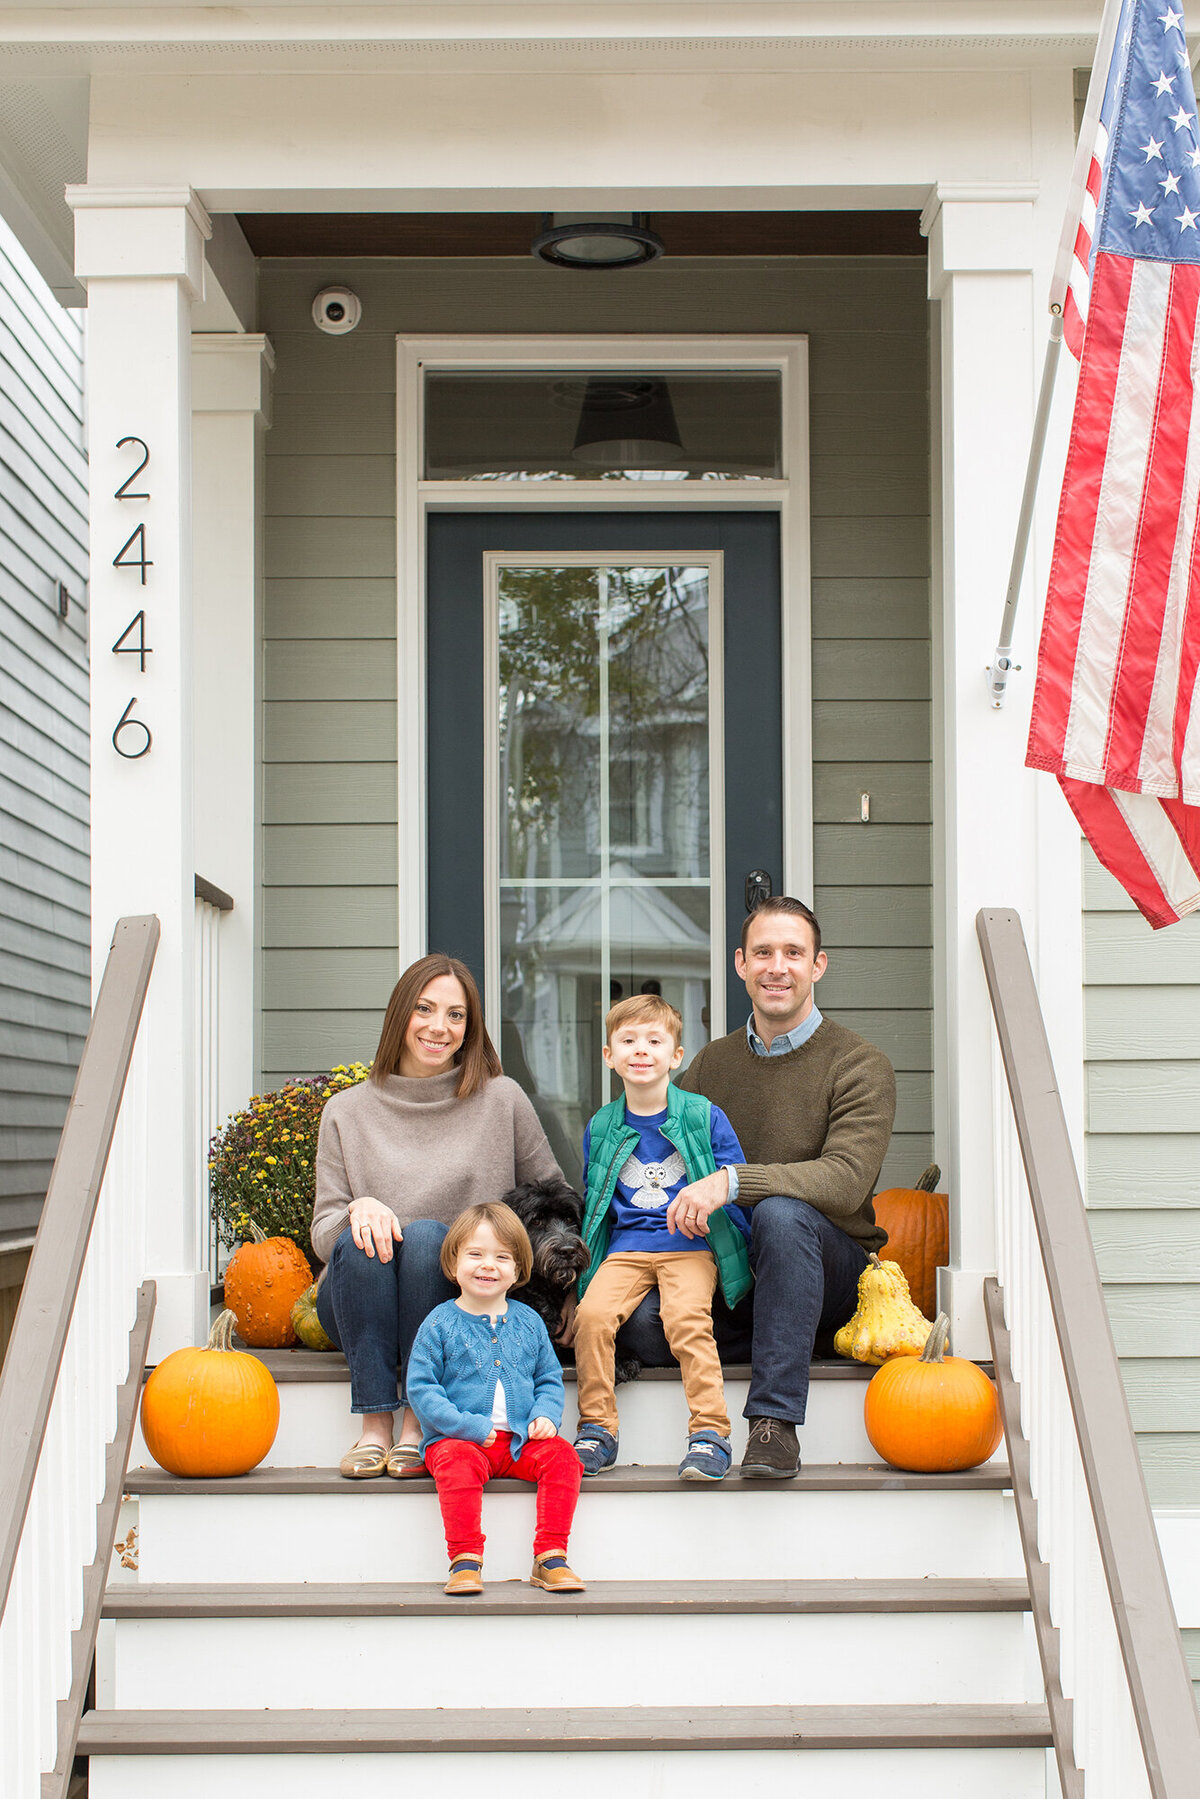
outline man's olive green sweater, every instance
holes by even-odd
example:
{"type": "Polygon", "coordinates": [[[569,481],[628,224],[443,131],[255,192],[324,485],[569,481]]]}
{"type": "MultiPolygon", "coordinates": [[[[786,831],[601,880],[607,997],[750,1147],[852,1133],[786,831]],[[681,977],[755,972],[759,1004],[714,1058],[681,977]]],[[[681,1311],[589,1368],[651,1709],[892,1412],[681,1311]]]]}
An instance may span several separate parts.
{"type": "Polygon", "coordinates": [[[725,1112],[751,1162],[738,1168],[738,1204],[750,1207],[766,1196],[778,1194],[807,1201],[870,1252],[882,1248],[887,1236],[875,1221],[872,1198],[891,1135],[896,1103],[895,1074],[886,1055],[858,1035],[826,1017],[808,1041],[784,1055],[766,1058],[753,1053],[744,1026],[700,1050],[678,1082],[685,1090],[701,1093],[725,1112]]]}

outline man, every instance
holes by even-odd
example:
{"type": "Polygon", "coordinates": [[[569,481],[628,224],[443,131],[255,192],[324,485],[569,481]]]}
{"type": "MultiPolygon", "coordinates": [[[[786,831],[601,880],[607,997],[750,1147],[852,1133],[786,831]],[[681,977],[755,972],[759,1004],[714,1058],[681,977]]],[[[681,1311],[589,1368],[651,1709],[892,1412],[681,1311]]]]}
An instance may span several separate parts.
{"type": "Polygon", "coordinates": [[[727,1113],[748,1159],[747,1164],[720,1170],[683,1188],[668,1209],[668,1222],[688,1237],[705,1234],[712,1213],[733,1200],[752,1214],[751,1262],[754,1268],[752,1374],[745,1414],[750,1421],[749,1441],[741,1467],[743,1477],[792,1478],[800,1467],[797,1427],[804,1422],[815,1336],[842,1325],[855,1310],[857,1283],[870,1254],[887,1240],[874,1218],[872,1198],[891,1133],[895,1109],[895,1074],[887,1056],[855,1033],[821,1015],[812,992],[828,966],[816,917],[800,900],[776,895],[746,919],[734,967],[746,986],[753,1010],[745,1026],[699,1050],[678,1084],[703,1095],[727,1113]]]}

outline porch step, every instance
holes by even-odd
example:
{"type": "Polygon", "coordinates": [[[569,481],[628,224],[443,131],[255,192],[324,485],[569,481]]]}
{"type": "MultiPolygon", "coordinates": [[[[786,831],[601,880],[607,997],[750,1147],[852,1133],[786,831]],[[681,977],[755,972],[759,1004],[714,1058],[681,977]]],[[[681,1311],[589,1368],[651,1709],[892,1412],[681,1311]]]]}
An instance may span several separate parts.
{"type": "MultiPolygon", "coordinates": [[[[254,1352],[269,1367],[280,1389],[281,1415],[278,1433],[267,1459],[267,1466],[334,1465],[357,1434],[359,1421],[350,1414],[348,1370],[341,1354],[283,1350],[254,1352]]],[[[841,1360],[813,1365],[808,1418],[801,1434],[805,1460],[818,1463],[869,1462],[875,1458],[863,1426],[863,1398],[866,1382],[875,1370],[841,1360]]],[[[677,1450],[682,1455],[686,1440],[688,1415],[677,1368],[644,1370],[639,1379],[618,1388],[622,1462],[657,1464],[677,1450]]],[[[730,1415],[735,1459],[744,1451],[748,1426],[743,1414],[749,1387],[749,1367],[735,1364],[725,1369],[726,1405],[730,1415]]],[[[564,1433],[573,1434],[578,1416],[574,1370],[565,1370],[564,1433]]],[[[152,1463],[139,1432],[135,1437],[130,1460],[134,1468],[152,1463]]]]}
{"type": "Polygon", "coordinates": [[[175,1755],[306,1753],[352,1749],[358,1753],[525,1753],[549,1750],[613,1752],[646,1748],[692,1751],[779,1750],[950,1748],[1045,1748],[1051,1743],[1047,1709],[1039,1704],[877,1706],[859,1704],[819,1706],[663,1707],[454,1710],[145,1710],[84,1713],[78,1751],[89,1756],[168,1753],[175,1755]]]}
{"type": "Polygon", "coordinates": [[[691,1799],[717,1780],[725,1787],[784,1792],[803,1786],[805,1799],[842,1799],[851,1780],[896,1799],[927,1799],[930,1791],[971,1794],[971,1799],[1044,1799],[1049,1725],[1044,1705],[913,1706],[854,1705],[462,1711],[155,1711],[84,1715],[78,1749],[89,1757],[90,1799],[211,1799],[212,1790],[252,1790],[259,1799],[294,1799],[297,1780],[313,1781],[328,1799],[351,1799],[364,1791],[428,1790],[464,1799],[484,1782],[489,1793],[532,1799],[610,1799],[614,1782],[657,1799],[691,1799]]]}
{"type": "Polygon", "coordinates": [[[554,1615],[674,1615],[734,1613],[921,1612],[1028,1612],[1032,1605],[1025,1577],[892,1579],[864,1578],[844,1580],[607,1581],[591,1583],[585,1593],[555,1595],[518,1581],[490,1585],[466,1605],[424,1582],[359,1584],[323,1583],[208,1585],[185,1583],[141,1583],[109,1587],[101,1616],[111,1620],[328,1617],[456,1617],[554,1615]]]}
{"type": "Polygon", "coordinates": [[[125,1590],[109,1597],[110,1640],[98,1662],[98,1701],[117,1709],[170,1707],[178,1701],[178,1668],[189,1668],[188,1697],[205,1708],[385,1707],[399,1691],[416,1710],[445,1703],[486,1709],[520,1706],[536,1693],[543,1706],[637,1706],[651,1693],[657,1704],[710,1706],[785,1704],[802,1692],[809,1704],[836,1704],[854,1690],[847,1669],[873,1670],[860,1689],[878,1704],[1020,1702],[1041,1695],[1023,1582],[877,1582],[853,1583],[602,1583],[585,1595],[552,1597],[515,1582],[488,1589],[481,1601],[447,1600],[436,1587],[398,1586],[374,1590],[361,1604],[327,1586],[319,1611],[301,1588],[259,1589],[258,1598],[236,1589],[125,1590]]]}
{"type": "MultiPolygon", "coordinates": [[[[879,1573],[880,1545],[886,1545],[886,1570],[893,1579],[1018,1577],[1023,1569],[1006,1469],[991,1466],[957,1475],[919,1476],[884,1467],[806,1467],[794,1482],[743,1481],[735,1475],[716,1485],[680,1483],[672,1467],[624,1468],[584,1482],[572,1536],[572,1560],[588,1581],[694,1581],[701,1575],[734,1581],[844,1579],[879,1573]]],[[[239,1479],[186,1481],[153,1469],[132,1472],[126,1484],[137,1501],[141,1582],[231,1583],[433,1582],[445,1577],[440,1512],[431,1480],[347,1482],[332,1469],[261,1469],[239,1479]]],[[[488,1574],[491,1581],[524,1580],[528,1573],[535,1496],[529,1486],[515,1481],[490,1482],[485,1508],[488,1574]]]]}
{"type": "MultiPolygon", "coordinates": [[[[619,1465],[599,1476],[584,1479],[583,1494],[668,1492],[692,1504],[705,1494],[836,1491],[1004,1491],[1010,1484],[1007,1465],[986,1464],[974,1469],[945,1474],[906,1472],[881,1463],[861,1464],[805,1465],[792,1480],[743,1479],[736,1468],[721,1482],[686,1482],[679,1479],[674,1465],[619,1465]]],[[[369,1497],[434,1494],[432,1477],[425,1475],[396,1480],[385,1476],[357,1481],[348,1480],[334,1467],[299,1466],[275,1467],[264,1465],[245,1475],[220,1477],[177,1477],[158,1467],[130,1470],[125,1485],[129,1494],[182,1496],[198,1494],[263,1495],[334,1493],[369,1497]]],[[[532,1491],[528,1484],[515,1479],[494,1479],[487,1483],[486,1494],[532,1491]]]]}

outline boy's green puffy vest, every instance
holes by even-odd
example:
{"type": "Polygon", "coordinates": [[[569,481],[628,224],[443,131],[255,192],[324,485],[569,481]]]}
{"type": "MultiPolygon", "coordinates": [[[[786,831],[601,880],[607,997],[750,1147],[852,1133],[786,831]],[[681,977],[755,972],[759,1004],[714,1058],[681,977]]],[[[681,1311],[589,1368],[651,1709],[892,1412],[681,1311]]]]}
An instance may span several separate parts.
{"type": "MultiPolygon", "coordinates": [[[[625,1121],[625,1101],[623,1097],[601,1108],[591,1121],[582,1236],[592,1259],[578,1286],[581,1297],[606,1254],[611,1232],[610,1203],[616,1188],[618,1174],[639,1136],[625,1121]]],[[[668,1087],[667,1116],[660,1130],[682,1156],[690,1183],[716,1171],[711,1144],[711,1102],[701,1096],[683,1091],[672,1084],[668,1087]]],[[[709,1216],[708,1246],[716,1260],[720,1285],[727,1304],[732,1307],[750,1290],[752,1279],[745,1236],[721,1209],[709,1216]]]]}

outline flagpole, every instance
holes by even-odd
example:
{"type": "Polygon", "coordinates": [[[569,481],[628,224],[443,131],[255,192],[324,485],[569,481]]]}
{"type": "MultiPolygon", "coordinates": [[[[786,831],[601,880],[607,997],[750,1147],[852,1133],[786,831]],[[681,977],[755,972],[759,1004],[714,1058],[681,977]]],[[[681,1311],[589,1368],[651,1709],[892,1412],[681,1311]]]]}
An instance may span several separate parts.
{"type": "Polygon", "coordinates": [[[1059,308],[1052,314],[1022,498],[999,637],[986,676],[988,695],[994,709],[1000,709],[1004,703],[1009,673],[1021,667],[1012,661],[1013,627],[1028,546],[1063,333],[1063,316],[1059,308]]]}
{"type": "Polygon", "coordinates": [[[1063,315],[1077,233],[1109,68],[1126,0],[1106,0],[1100,24],[1083,119],[1080,126],[1066,212],[1050,290],[1051,329],[1046,351],[999,638],[985,677],[993,710],[1003,707],[1009,673],[1020,669],[1011,656],[1014,619],[1032,527],[1032,519],[1064,327],[1063,315]]]}

